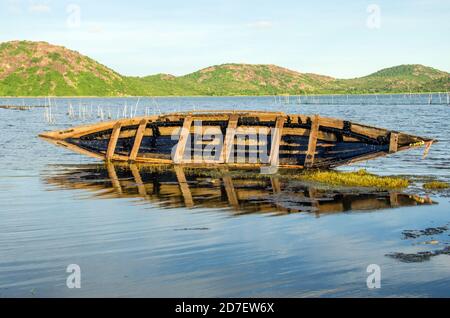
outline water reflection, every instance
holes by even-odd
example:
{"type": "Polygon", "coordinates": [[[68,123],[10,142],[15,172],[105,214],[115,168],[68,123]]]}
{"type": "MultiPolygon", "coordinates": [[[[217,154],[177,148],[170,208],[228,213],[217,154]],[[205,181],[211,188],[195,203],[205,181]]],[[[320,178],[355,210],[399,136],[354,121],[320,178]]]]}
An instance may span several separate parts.
{"type": "Polygon", "coordinates": [[[188,208],[229,209],[235,215],[254,213],[268,213],[278,215],[303,212],[314,213],[318,216],[326,214],[354,211],[370,211],[400,207],[433,204],[432,200],[414,195],[405,194],[392,191],[374,191],[358,189],[333,189],[307,184],[277,176],[265,176],[250,172],[222,170],[190,169],[179,167],[160,167],[106,164],[104,165],[81,165],[59,166],[57,174],[44,177],[45,182],[59,188],[88,190],[94,193],[93,198],[140,198],[164,208],[188,208]]]}

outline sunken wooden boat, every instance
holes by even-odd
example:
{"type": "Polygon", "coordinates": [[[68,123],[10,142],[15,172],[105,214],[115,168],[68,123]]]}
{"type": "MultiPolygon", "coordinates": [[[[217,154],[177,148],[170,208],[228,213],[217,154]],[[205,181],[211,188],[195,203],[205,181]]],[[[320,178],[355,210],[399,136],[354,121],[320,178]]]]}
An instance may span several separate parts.
{"type": "Polygon", "coordinates": [[[214,165],[226,165],[244,167],[269,166],[303,168],[330,168],[367,160],[410,149],[425,146],[427,152],[435,140],[333,118],[276,112],[242,111],[201,111],[197,112],[175,113],[105,122],[39,134],[45,139],[79,153],[107,161],[135,162],[155,164],[214,165]]]}

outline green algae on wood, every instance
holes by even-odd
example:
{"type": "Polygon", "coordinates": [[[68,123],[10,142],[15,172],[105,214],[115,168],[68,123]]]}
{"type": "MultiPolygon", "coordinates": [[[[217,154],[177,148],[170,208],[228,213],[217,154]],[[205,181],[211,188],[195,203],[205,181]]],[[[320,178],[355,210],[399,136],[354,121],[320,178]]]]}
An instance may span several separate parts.
{"type": "Polygon", "coordinates": [[[409,180],[401,177],[382,176],[378,176],[370,173],[365,170],[360,170],[356,172],[340,172],[331,170],[329,171],[320,171],[308,172],[298,175],[297,179],[322,183],[338,186],[363,187],[382,189],[397,189],[409,187],[409,180]]]}
{"type": "MultiPolygon", "coordinates": [[[[378,176],[370,173],[365,170],[361,170],[354,172],[343,172],[331,170],[322,170],[301,172],[289,170],[280,169],[278,174],[272,176],[275,176],[285,180],[293,180],[309,182],[315,182],[333,186],[362,187],[381,189],[398,189],[407,188],[410,182],[408,179],[394,176],[378,176]]],[[[219,177],[223,174],[228,174],[232,176],[238,176],[241,178],[249,177],[265,179],[266,178],[270,178],[272,175],[267,175],[261,174],[256,171],[248,171],[236,170],[222,171],[217,169],[201,171],[204,176],[215,177],[219,177]]]]}

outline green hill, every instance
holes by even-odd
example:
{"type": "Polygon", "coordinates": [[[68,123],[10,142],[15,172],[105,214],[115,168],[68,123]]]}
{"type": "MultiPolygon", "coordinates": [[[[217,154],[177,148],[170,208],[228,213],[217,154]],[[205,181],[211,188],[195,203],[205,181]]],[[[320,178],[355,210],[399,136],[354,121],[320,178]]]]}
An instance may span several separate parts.
{"type": "Polygon", "coordinates": [[[330,93],[388,93],[409,92],[450,91],[450,74],[442,71],[420,65],[402,65],[382,70],[368,76],[352,79],[336,79],[331,77],[307,73],[301,73],[273,65],[227,64],[209,67],[187,75],[177,77],[169,74],[160,74],[144,77],[129,77],[121,75],[90,58],[68,49],[43,42],[15,41],[0,44],[0,96],[163,96],[194,96],[203,95],[214,96],[237,95],[315,94],[330,93]]]}
{"type": "Polygon", "coordinates": [[[261,95],[290,94],[295,94],[314,91],[318,88],[335,79],[329,77],[311,74],[303,74],[273,65],[255,65],[233,64],[224,64],[226,65],[214,66],[177,78],[179,82],[191,87],[205,95],[261,95]]]}
{"type": "Polygon", "coordinates": [[[121,95],[125,90],[126,82],[123,77],[112,70],[85,56],[60,46],[56,46],[43,42],[14,41],[0,44],[0,95],[7,96],[31,96],[54,95],[60,96],[115,95],[121,95]]]}
{"type": "Polygon", "coordinates": [[[419,92],[442,91],[450,91],[450,74],[433,68],[420,65],[402,65],[384,69],[364,77],[347,80],[336,80],[337,92],[379,93],[419,92]]]}

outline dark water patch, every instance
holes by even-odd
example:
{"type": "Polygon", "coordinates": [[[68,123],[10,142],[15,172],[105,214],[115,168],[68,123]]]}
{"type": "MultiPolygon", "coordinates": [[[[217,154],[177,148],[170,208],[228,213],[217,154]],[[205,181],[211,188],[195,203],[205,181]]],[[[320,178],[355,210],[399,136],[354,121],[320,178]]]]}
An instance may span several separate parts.
{"type": "Polygon", "coordinates": [[[386,256],[400,261],[404,263],[419,263],[429,261],[434,257],[442,255],[450,255],[450,246],[448,246],[444,248],[439,250],[414,253],[410,254],[402,253],[397,253],[387,254],[386,256]]]}
{"type": "Polygon", "coordinates": [[[209,228],[203,227],[205,228],[190,228],[176,229],[173,231],[207,231],[211,229],[209,228]]]}
{"type": "Polygon", "coordinates": [[[430,227],[420,230],[404,230],[401,237],[405,240],[415,240],[414,243],[415,246],[423,245],[446,246],[440,249],[436,249],[425,251],[419,251],[415,253],[407,253],[399,252],[386,254],[386,256],[400,261],[404,263],[418,263],[428,261],[437,256],[444,255],[450,255],[450,241],[449,239],[450,235],[445,235],[449,230],[449,224],[444,225],[446,226],[430,227]],[[427,237],[430,240],[423,242],[419,242],[416,240],[423,237],[427,237]]]}
{"type": "Polygon", "coordinates": [[[406,239],[416,239],[423,236],[432,236],[442,234],[448,231],[449,230],[448,226],[445,226],[441,227],[429,228],[422,230],[407,230],[403,231],[403,238],[406,239]]]}

